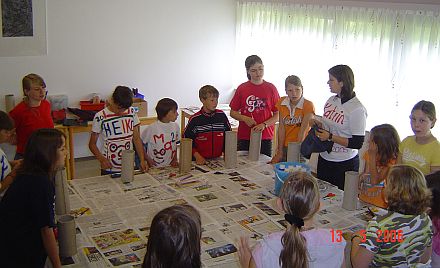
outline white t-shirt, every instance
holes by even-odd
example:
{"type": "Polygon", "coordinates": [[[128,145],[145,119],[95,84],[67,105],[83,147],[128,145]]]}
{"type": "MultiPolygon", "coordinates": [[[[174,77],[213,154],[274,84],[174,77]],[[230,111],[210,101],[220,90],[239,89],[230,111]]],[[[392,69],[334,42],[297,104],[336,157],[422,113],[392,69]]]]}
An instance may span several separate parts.
{"type": "MultiPolygon", "coordinates": [[[[320,267],[341,267],[344,261],[344,251],[346,243],[344,239],[340,242],[332,241],[331,231],[328,229],[314,229],[301,232],[301,233],[306,240],[307,248],[309,255],[309,268],[320,267]]],[[[268,236],[256,246],[252,253],[257,268],[279,268],[279,258],[282,248],[281,239],[284,233],[285,232],[276,232],[268,236]]]]}
{"type": "Polygon", "coordinates": [[[133,131],[134,127],[140,124],[139,118],[135,112],[133,107],[131,107],[125,111],[122,115],[117,115],[111,112],[107,107],[95,114],[92,127],[92,132],[99,133],[103,140],[103,145],[100,151],[111,162],[112,166],[111,171],[121,171],[122,153],[123,150],[128,150],[132,149],[132,145],[133,131]]]}
{"type": "Polygon", "coordinates": [[[160,167],[169,166],[172,160],[177,153],[177,145],[180,141],[180,129],[178,124],[174,122],[164,123],[160,121],[157,121],[150,125],[142,132],[141,137],[144,144],[147,145],[147,155],[155,162],[156,166],[160,167]]]}
{"type": "Polygon", "coordinates": [[[0,184],[6,176],[11,172],[11,167],[9,162],[4,152],[0,147],[0,184]]]}
{"type": "MultiPolygon", "coordinates": [[[[341,104],[341,99],[336,96],[332,96],[327,101],[325,105],[322,120],[326,130],[330,131],[334,135],[346,138],[350,138],[354,135],[364,136],[365,134],[367,111],[357,97],[354,97],[343,104],[341,104]]],[[[357,155],[358,150],[345,147],[339,144],[334,143],[331,153],[323,152],[320,153],[321,157],[328,161],[339,162],[351,159],[357,155]]]]}

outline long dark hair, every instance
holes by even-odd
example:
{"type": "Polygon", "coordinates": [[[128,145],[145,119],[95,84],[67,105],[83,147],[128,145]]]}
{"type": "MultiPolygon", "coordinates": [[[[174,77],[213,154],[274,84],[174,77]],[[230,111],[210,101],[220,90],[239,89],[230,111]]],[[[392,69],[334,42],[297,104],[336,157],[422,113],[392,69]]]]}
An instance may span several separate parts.
{"type": "Polygon", "coordinates": [[[147,250],[142,267],[145,268],[201,268],[201,250],[200,246],[201,232],[201,222],[199,212],[193,207],[189,205],[176,205],[164,209],[157,214],[153,218],[150,230],[150,234],[147,245],[147,250]]]}
{"type": "MultiPolygon", "coordinates": [[[[305,221],[311,219],[315,213],[319,210],[320,202],[320,197],[319,190],[316,179],[311,175],[307,173],[298,171],[290,174],[289,176],[285,181],[280,196],[284,210],[288,214],[293,215],[305,221]]],[[[281,240],[283,247],[280,254],[279,260],[281,268],[296,267],[300,267],[305,268],[309,267],[308,254],[305,238],[300,234],[301,228],[292,223],[283,235],[281,240]]]]}
{"type": "Polygon", "coordinates": [[[343,82],[343,84],[340,95],[341,99],[341,103],[345,103],[356,95],[354,91],[353,92],[355,85],[354,74],[352,70],[349,66],[345,65],[336,65],[329,69],[328,72],[331,75],[336,78],[338,82],[343,82]]]}
{"type": "Polygon", "coordinates": [[[388,124],[383,124],[376,126],[371,129],[371,134],[372,139],[377,146],[378,150],[378,159],[379,163],[383,166],[387,166],[390,160],[397,159],[399,153],[399,149],[400,139],[398,134],[396,130],[392,125],[388,124]]]}
{"type": "Polygon", "coordinates": [[[56,173],[57,151],[63,144],[63,136],[65,141],[65,135],[60,130],[54,129],[38,129],[33,132],[27,142],[24,153],[23,163],[17,171],[18,174],[33,174],[48,175],[51,180],[56,173]]]}
{"type": "Polygon", "coordinates": [[[432,198],[430,214],[431,218],[440,218],[440,170],[425,176],[427,184],[427,187],[431,190],[432,194],[432,198]]]}

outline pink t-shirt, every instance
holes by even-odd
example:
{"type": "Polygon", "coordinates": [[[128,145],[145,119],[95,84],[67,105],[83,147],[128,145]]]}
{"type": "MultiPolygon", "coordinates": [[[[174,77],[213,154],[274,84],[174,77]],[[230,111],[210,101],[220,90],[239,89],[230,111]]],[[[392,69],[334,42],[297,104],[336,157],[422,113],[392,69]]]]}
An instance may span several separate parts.
{"type": "MultiPolygon", "coordinates": [[[[340,242],[333,242],[331,233],[329,229],[312,229],[312,230],[300,232],[305,237],[307,245],[307,249],[310,257],[309,262],[309,268],[318,267],[341,267],[344,262],[344,251],[346,243],[344,239],[340,242]]],[[[284,233],[285,232],[278,232],[269,235],[255,247],[252,253],[257,268],[276,268],[280,267],[279,262],[279,258],[282,248],[281,239],[284,233]]]]}
{"type": "MultiPolygon", "coordinates": [[[[274,85],[265,81],[260,85],[256,85],[248,81],[238,87],[230,103],[230,108],[235,111],[239,112],[243,115],[251,117],[259,124],[267,120],[272,117],[273,113],[277,111],[276,104],[280,97],[278,91],[274,85]]],[[[249,140],[251,128],[247,126],[244,122],[240,121],[238,129],[238,139],[249,140]]],[[[262,133],[262,140],[272,140],[274,133],[274,126],[268,126],[262,133]]]]}

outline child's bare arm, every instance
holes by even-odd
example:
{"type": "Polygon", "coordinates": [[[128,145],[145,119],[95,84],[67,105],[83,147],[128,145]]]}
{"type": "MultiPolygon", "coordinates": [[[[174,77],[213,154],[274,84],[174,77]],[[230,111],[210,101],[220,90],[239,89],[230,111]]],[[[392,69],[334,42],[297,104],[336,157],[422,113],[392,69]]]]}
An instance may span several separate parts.
{"type": "Polygon", "coordinates": [[[53,228],[48,227],[50,226],[46,226],[42,228],[41,227],[40,231],[42,238],[43,244],[47,254],[54,268],[59,268],[61,267],[61,263],[58,252],[58,248],[56,240],[53,232],[53,228]]]}
{"type": "Polygon", "coordinates": [[[91,132],[90,138],[89,141],[89,148],[90,150],[100,163],[102,169],[108,169],[112,168],[112,166],[109,160],[101,153],[96,144],[99,136],[99,133],[91,132]]]}
{"type": "Polygon", "coordinates": [[[141,171],[145,172],[147,171],[149,167],[148,166],[145,162],[144,153],[144,147],[142,141],[140,137],[140,130],[139,126],[135,126],[133,130],[133,142],[135,146],[137,152],[140,159],[140,165],[141,171]]]}

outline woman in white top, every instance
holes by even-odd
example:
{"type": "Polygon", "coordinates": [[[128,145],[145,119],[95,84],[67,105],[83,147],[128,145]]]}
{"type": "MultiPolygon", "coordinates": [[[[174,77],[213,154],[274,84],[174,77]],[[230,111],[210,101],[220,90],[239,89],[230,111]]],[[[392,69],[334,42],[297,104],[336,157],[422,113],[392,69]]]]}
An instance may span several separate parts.
{"type": "Polygon", "coordinates": [[[320,129],[316,134],[323,141],[331,141],[334,143],[331,152],[321,152],[318,159],[317,174],[318,178],[329,182],[337,186],[341,189],[344,189],[345,175],[345,171],[358,171],[359,167],[359,158],[358,151],[362,146],[364,139],[365,133],[367,112],[365,108],[356,96],[353,90],[355,85],[353,72],[349,66],[345,65],[336,65],[328,70],[329,74],[329,79],[328,84],[332,93],[336,94],[327,100],[324,107],[324,112],[321,121],[316,119],[314,121],[320,129]]]}

